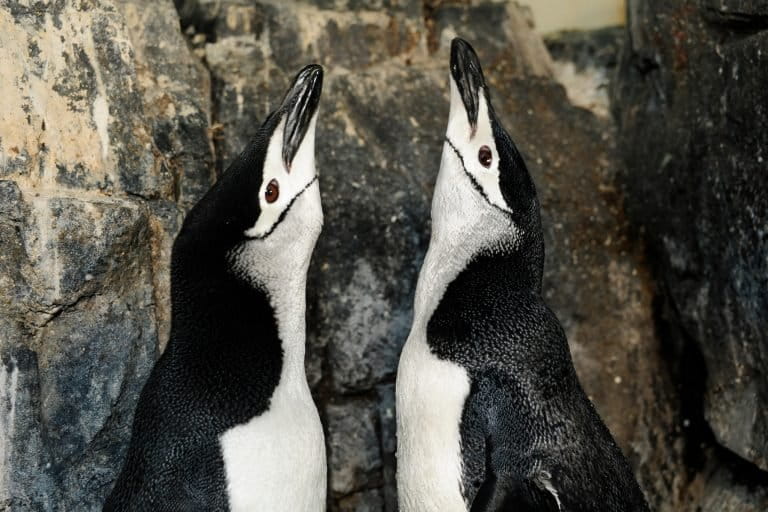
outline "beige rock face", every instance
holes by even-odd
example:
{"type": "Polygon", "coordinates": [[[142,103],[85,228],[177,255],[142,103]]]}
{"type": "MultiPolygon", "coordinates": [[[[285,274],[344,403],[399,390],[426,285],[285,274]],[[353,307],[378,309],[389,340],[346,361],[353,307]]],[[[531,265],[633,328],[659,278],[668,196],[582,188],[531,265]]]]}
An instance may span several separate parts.
{"type": "Polygon", "coordinates": [[[119,468],[137,395],[152,365],[169,322],[167,264],[170,242],[185,208],[189,207],[212,181],[212,147],[208,136],[209,114],[208,74],[187,49],[172,2],[0,2],[0,166],[0,237],[3,249],[0,312],[0,425],[0,508],[15,510],[98,509],[119,468]]]}
{"type": "MultiPolygon", "coordinates": [[[[55,189],[57,180],[66,180],[67,170],[79,164],[83,169],[81,173],[91,187],[113,188],[113,184],[119,181],[109,165],[110,147],[108,132],[109,116],[107,101],[100,75],[93,73],[91,98],[82,90],[75,89],[69,98],[54,89],[63,90],[64,76],[75,63],[69,62],[77,53],[82,60],[94,60],[92,45],[75,49],[61,41],[64,30],[56,30],[50,18],[42,29],[54,33],[54,42],[42,48],[37,44],[28,44],[30,34],[24,28],[16,25],[8,12],[4,10],[0,22],[0,28],[6,36],[0,55],[5,70],[33,60],[31,53],[38,55],[37,69],[23,69],[15,81],[5,80],[0,102],[2,110],[3,142],[2,164],[6,168],[19,168],[19,175],[29,179],[25,185],[32,187],[55,189]],[[51,52],[53,58],[43,60],[38,58],[51,52]]],[[[89,25],[84,30],[93,30],[89,25]]]]}

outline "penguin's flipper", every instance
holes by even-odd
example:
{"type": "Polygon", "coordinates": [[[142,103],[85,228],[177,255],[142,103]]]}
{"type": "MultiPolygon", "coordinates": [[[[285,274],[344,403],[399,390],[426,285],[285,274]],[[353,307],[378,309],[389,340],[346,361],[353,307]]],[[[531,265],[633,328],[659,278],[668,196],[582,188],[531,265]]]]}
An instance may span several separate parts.
{"type": "Polygon", "coordinates": [[[563,512],[558,492],[553,486],[550,479],[551,475],[545,471],[539,471],[535,475],[526,477],[517,472],[510,472],[494,466],[493,461],[493,441],[489,439],[485,443],[486,451],[486,476],[485,480],[478,490],[472,505],[470,512],[563,512]]]}
{"type": "Polygon", "coordinates": [[[503,371],[494,370],[486,372],[474,381],[468,400],[469,408],[463,420],[476,420],[468,427],[481,431],[484,439],[475,438],[472,445],[476,447],[475,457],[482,458],[483,454],[477,450],[484,450],[485,468],[478,468],[482,473],[482,482],[473,499],[470,512],[562,512],[561,500],[557,490],[552,483],[550,473],[539,468],[544,460],[543,454],[533,455],[529,449],[532,433],[526,420],[514,412],[521,410],[520,405],[509,400],[512,395],[509,390],[519,385],[512,374],[503,371]]]}
{"type": "Polygon", "coordinates": [[[479,490],[471,508],[470,512],[563,512],[560,503],[557,493],[541,487],[539,482],[530,480],[516,481],[512,478],[502,476],[501,478],[491,473],[479,490]]]}

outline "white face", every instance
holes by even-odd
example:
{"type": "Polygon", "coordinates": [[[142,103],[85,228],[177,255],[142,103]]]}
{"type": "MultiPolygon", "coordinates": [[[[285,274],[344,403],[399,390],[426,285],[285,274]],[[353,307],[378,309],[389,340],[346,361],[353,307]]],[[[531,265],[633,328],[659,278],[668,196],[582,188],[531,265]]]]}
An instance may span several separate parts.
{"type": "MultiPolygon", "coordinates": [[[[286,210],[293,207],[293,201],[317,180],[315,165],[315,133],[317,112],[312,119],[302,142],[289,168],[285,164],[282,157],[283,134],[286,120],[282,119],[274,131],[270,139],[264,164],[262,184],[258,192],[261,213],[254,226],[245,231],[245,235],[250,238],[265,238],[270,235],[286,210]],[[277,184],[277,198],[270,202],[272,196],[267,193],[271,184],[277,184]]],[[[322,211],[318,212],[322,220],[322,211]]]]}
{"type": "Polygon", "coordinates": [[[453,149],[461,155],[466,172],[482,190],[482,194],[488,202],[504,211],[511,212],[500,190],[499,169],[499,155],[493,135],[487,100],[481,88],[478,99],[479,105],[476,129],[473,133],[463,101],[453,77],[449,75],[451,94],[449,118],[446,137],[453,149]],[[489,165],[483,165],[480,158],[481,148],[487,158],[483,160],[489,165]]]}
{"type": "Polygon", "coordinates": [[[315,113],[289,169],[285,164],[282,157],[283,135],[285,120],[281,120],[270,139],[264,164],[264,178],[258,192],[261,212],[255,224],[244,233],[248,240],[233,250],[230,256],[236,272],[245,274],[251,279],[262,285],[282,285],[295,278],[305,279],[306,273],[314,246],[322,228],[323,219],[318,180],[315,165],[315,132],[317,115],[315,113]],[[277,197],[268,193],[269,183],[277,184],[277,197]]]}
{"type": "Polygon", "coordinates": [[[480,96],[477,126],[474,135],[456,84],[451,76],[451,104],[446,137],[432,205],[433,236],[429,251],[440,248],[465,262],[480,250],[498,245],[508,246],[515,243],[518,233],[510,215],[511,211],[502,195],[499,182],[499,157],[492,133],[491,124],[487,104],[482,91],[480,96]],[[477,157],[484,146],[491,152],[490,166],[484,166],[477,157]]]}

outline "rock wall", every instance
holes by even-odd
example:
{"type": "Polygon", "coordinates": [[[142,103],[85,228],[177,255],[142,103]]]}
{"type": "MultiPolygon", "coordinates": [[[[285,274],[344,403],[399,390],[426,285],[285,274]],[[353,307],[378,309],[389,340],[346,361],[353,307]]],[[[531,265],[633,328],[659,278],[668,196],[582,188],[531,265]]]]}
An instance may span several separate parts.
{"type": "MultiPolygon", "coordinates": [[[[761,510],[766,493],[762,481],[707,443],[703,460],[691,460],[693,439],[686,427],[688,380],[682,387],[677,369],[683,345],[666,342],[680,324],[654,305],[657,290],[635,227],[644,220],[642,213],[625,216],[625,194],[637,192],[626,185],[636,168],[620,159],[614,126],[603,109],[584,110],[572,90],[558,84],[562,62],[553,62],[524,9],[513,3],[489,1],[320,0],[315,2],[232,0],[41,0],[0,2],[0,128],[0,490],[0,508],[15,510],[98,510],[121,465],[137,395],[166,339],[169,324],[168,265],[170,244],[186,211],[236,155],[302,65],[317,61],[327,68],[316,147],[326,221],[313,261],[308,290],[308,375],[326,428],[329,462],[329,506],[332,511],[395,511],[394,379],[399,351],[408,333],[415,282],[429,236],[429,205],[448,113],[447,68],[449,41],[458,34],[474,43],[486,68],[497,108],[531,168],[542,201],[547,247],[545,293],[566,329],[583,384],[630,459],[649,498],[657,510],[761,510]]],[[[622,123],[621,141],[629,137],[629,124],[622,123]]]]}
{"type": "Polygon", "coordinates": [[[0,218],[0,443],[0,508],[15,510],[96,510],[112,484],[124,452],[137,395],[155,359],[168,324],[168,258],[170,244],[183,213],[212,182],[213,153],[208,133],[210,124],[209,75],[189,51],[172,4],[149,2],[120,3],[81,1],[20,2],[0,2],[0,218]]]}
{"type": "Polygon", "coordinates": [[[694,478],[718,483],[703,490],[703,502],[719,510],[768,510],[768,253],[768,40],[768,3],[749,0],[715,0],[655,2],[635,0],[629,2],[628,42],[612,97],[626,169],[619,177],[626,195],[627,212],[636,228],[647,239],[659,295],[659,322],[663,343],[684,399],[682,412],[688,422],[687,450],[691,468],[704,467],[694,478]],[[735,477],[742,489],[727,500],[706,495],[735,477]]]}

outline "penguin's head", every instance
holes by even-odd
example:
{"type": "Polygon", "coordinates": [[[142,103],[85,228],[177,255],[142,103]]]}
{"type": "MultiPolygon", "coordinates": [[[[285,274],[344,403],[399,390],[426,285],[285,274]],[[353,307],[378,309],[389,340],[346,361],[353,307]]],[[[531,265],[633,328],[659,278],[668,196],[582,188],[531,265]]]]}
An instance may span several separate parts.
{"type": "Polygon", "coordinates": [[[194,265],[221,265],[228,271],[257,284],[268,286],[271,279],[305,274],[313,248],[322,227],[323,219],[314,153],[316,120],[323,79],[322,66],[310,65],[302,69],[292,82],[279,107],[268,116],[244,150],[222,175],[217,182],[189,213],[174,246],[174,263],[189,261],[194,265]]]}
{"type": "Polygon", "coordinates": [[[524,161],[510,137],[495,114],[479,60],[473,48],[464,40],[457,38],[451,44],[450,69],[450,110],[440,170],[436,186],[432,212],[433,230],[457,240],[463,250],[473,254],[481,251],[508,252],[518,250],[529,235],[540,238],[539,208],[535,188],[524,161]]]}

